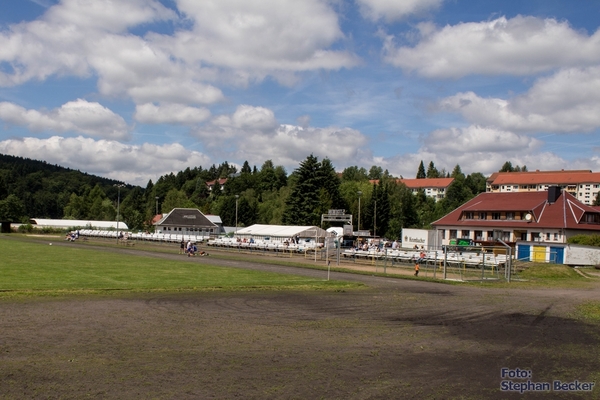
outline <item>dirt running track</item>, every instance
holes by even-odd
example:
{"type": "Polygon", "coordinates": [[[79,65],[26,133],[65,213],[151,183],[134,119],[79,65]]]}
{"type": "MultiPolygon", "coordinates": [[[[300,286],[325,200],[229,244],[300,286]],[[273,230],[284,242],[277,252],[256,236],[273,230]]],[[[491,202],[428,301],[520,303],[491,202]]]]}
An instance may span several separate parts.
{"type": "MultiPolygon", "coordinates": [[[[600,301],[599,290],[519,290],[489,289],[339,273],[331,273],[333,278],[367,283],[368,289],[339,292],[265,292],[197,293],[0,301],[0,399],[75,399],[88,398],[111,399],[317,399],[449,399],[600,398],[600,388],[589,392],[540,392],[510,393],[500,391],[501,367],[530,369],[532,382],[572,381],[600,383],[600,339],[597,326],[572,318],[575,305],[591,300],[600,301]]],[[[201,268],[203,263],[324,277],[324,271],[319,271],[206,258],[186,259],[201,268]]],[[[181,256],[147,253],[151,256],[185,259],[181,256]]],[[[109,251],[138,252],[130,249],[105,249],[109,251]]]]}

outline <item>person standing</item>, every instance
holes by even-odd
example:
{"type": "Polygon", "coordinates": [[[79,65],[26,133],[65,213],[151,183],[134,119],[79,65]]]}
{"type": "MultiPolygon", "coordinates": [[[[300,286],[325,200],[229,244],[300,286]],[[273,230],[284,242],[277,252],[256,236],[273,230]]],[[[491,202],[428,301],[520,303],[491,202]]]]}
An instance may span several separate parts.
{"type": "Polygon", "coordinates": [[[179,254],[185,254],[185,243],[183,239],[182,239],[180,243],[180,249],[179,254]]]}
{"type": "Polygon", "coordinates": [[[418,276],[419,272],[419,265],[417,262],[415,265],[415,271],[414,276],[418,276]]]}

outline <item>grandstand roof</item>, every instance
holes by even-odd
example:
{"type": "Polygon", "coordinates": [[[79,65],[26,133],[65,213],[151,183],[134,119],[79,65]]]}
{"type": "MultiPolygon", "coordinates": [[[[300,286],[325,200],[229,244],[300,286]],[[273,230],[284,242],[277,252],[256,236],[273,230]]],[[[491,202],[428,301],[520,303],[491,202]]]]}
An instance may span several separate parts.
{"type": "Polygon", "coordinates": [[[254,236],[259,236],[282,237],[286,238],[295,236],[304,237],[316,237],[314,236],[323,237],[332,235],[318,226],[295,226],[273,225],[268,225],[257,224],[247,227],[237,229],[237,236],[247,235],[254,236]]]}
{"type": "MultiPolygon", "coordinates": [[[[65,228],[76,227],[91,227],[95,228],[104,229],[117,228],[117,221],[105,221],[83,220],[59,219],[49,219],[31,218],[30,223],[39,227],[65,228]]],[[[127,230],[129,229],[126,223],[122,221],[119,221],[119,229],[127,230]]]]}

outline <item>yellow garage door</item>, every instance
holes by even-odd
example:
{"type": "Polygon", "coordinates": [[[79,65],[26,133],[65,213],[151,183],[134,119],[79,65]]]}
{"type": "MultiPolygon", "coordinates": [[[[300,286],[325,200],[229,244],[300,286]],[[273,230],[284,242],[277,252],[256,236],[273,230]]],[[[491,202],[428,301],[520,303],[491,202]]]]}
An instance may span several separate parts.
{"type": "Polygon", "coordinates": [[[544,246],[533,246],[533,261],[536,262],[546,262],[546,247],[544,246]]]}

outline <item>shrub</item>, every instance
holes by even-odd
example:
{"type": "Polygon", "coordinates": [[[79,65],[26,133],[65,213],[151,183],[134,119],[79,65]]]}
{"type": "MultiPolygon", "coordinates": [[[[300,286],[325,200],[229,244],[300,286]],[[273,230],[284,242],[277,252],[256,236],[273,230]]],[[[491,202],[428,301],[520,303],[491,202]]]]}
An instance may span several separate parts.
{"type": "Polygon", "coordinates": [[[577,235],[570,238],[566,241],[570,244],[576,244],[592,246],[600,247],[600,235],[599,235],[593,234],[595,235],[577,235]]]}

